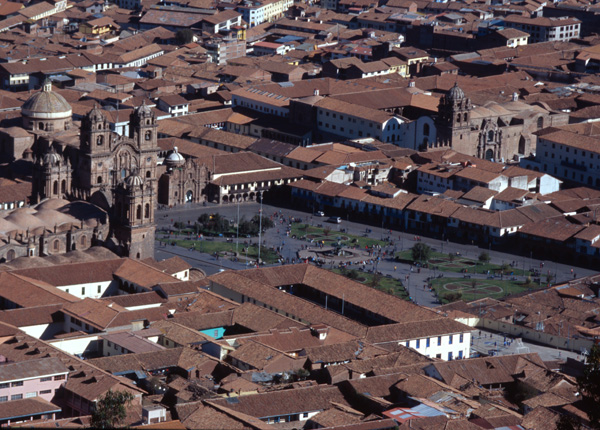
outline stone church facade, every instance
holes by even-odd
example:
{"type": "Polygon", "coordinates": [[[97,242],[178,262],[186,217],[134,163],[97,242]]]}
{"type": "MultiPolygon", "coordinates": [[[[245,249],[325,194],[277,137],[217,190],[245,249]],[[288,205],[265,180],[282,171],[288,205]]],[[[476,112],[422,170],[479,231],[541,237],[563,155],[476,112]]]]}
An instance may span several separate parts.
{"type": "Polygon", "coordinates": [[[93,108],[84,118],[81,125],[79,147],[55,143],[54,134],[57,130],[66,130],[70,125],[70,105],[58,94],[52,92],[48,84],[43,90],[33,95],[24,105],[24,127],[36,136],[33,148],[34,167],[33,171],[32,200],[33,205],[48,198],[88,201],[107,212],[110,222],[110,232],[102,243],[121,255],[142,259],[154,256],[155,222],[154,215],[157,203],[157,176],[158,154],[156,117],[150,107],[143,105],[134,110],[130,118],[129,136],[121,136],[111,131],[106,117],[98,107],[93,108]]]}
{"type": "Polygon", "coordinates": [[[539,104],[530,105],[519,101],[517,95],[513,94],[511,101],[500,103],[491,101],[481,106],[475,106],[456,83],[440,100],[438,108],[438,115],[435,121],[437,137],[434,141],[428,143],[427,150],[452,149],[458,152],[484,159],[498,161],[506,161],[515,160],[523,156],[527,156],[536,151],[536,131],[546,127],[564,124],[568,121],[568,115],[560,112],[553,112],[539,104]]]}

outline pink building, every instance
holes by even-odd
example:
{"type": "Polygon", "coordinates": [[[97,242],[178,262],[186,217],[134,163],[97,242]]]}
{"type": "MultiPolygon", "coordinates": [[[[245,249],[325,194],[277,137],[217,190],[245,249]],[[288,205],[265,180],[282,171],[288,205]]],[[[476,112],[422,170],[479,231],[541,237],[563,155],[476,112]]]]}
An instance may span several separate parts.
{"type": "Polygon", "coordinates": [[[52,357],[26,361],[22,362],[7,362],[5,357],[0,357],[0,403],[36,397],[40,397],[48,402],[51,401],[58,389],[66,382],[69,371],[59,358],[52,357]]]}

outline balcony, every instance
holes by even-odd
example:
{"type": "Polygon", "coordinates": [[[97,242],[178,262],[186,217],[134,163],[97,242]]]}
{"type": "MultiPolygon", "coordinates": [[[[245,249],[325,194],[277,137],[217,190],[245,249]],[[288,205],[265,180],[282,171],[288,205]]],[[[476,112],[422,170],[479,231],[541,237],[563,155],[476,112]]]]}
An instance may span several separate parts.
{"type": "Polygon", "coordinates": [[[578,170],[584,172],[588,171],[587,170],[587,167],[582,163],[583,164],[579,164],[571,162],[567,162],[566,160],[562,160],[560,163],[561,166],[569,168],[578,170]]]}

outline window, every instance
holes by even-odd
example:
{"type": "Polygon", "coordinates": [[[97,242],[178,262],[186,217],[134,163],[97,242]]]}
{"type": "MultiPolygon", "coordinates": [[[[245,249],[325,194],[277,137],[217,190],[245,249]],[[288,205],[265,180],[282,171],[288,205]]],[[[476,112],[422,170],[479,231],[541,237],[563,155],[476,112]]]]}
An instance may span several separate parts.
{"type": "Polygon", "coordinates": [[[459,343],[463,343],[464,337],[463,333],[462,335],[461,333],[459,336],[459,343]]]}
{"type": "Polygon", "coordinates": [[[453,335],[450,335],[449,338],[449,344],[451,345],[453,342],[453,335]]]}
{"type": "Polygon", "coordinates": [[[81,292],[82,297],[84,294],[85,296],[85,287],[82,287],[81,292]]]}
{"type": "Polygon", "coordinates": [[[430,338],[427,338],[426,341],[426,347],[430,347],[430,338]]]}
{"type": "Polygon", "coordinates": [[[11,395],[11,400],[20,400],[24,397],[23,396],[22,394],[14,394],[16,395],[11,395]]]}
{"type": "Polygon", "coordinates": [[[458,352],[458,359],[462,359],[463,357],[463,352],[462,350],[458,352]]]}
{"type": "Polygon", "coordinates": [[[51,394],[52,392],[53,391],[49,389],[47,390],[42,390],[38,393],[41,395],[51,394]]]}
{"type": "Polygon", "coordinates": [[[11,383],[11,387],[18,387],[23,386],[23,381],[16,381],[11,383]]]}
{"type": "Polygon", "coordinates": [[[64,375],[58,375],[54,376],[54,381],[65,380],[66,376],[64,375]]]}
{"type": "Polygon", "coordinates": [[[40,378],[40,382],[45,382],[52,381],[52,377],[42,377],[44,378],[40,378]]]}
{"type": "Polygon", "coordinates": [[[0,402],[7,402],[8,400],[8,396],[0,396],[0,402]]]}
{"type": "Polygon", "coordinates": [[[448,352],[448,361],[452,361],[453,359],[453,354],[452,352],[448,352]]]}
{"type": "Polygon", "coordinates": [[[37,397],[37,392],[30,392],[25,394],[25,398],[28,398],[37,397]]]}
{"type": "Polygon", "coordinates": [[[101,285],[98,285],[97,289],[97,293],[101,293],[101,285]]]}
{"type": "Polygon", "coordinates": [[[410,341],[406,341],[405,344],[406,347],[409,347],[410,343],[410,341]]]}
{"type": "Polygon", "coordinates": [[[303,413],[303,418],[308,418],[308,415],[310,414],[306,413],[303,413]]]}
{"type": "Polygon", "coordinates": [[[441,346],[442,342],[442,338],[440,335],[437,340],[437,345],[440,346],[441,346]]]}
{"type": "Polygon", "coordinates": [[[416,342],[416,349],[419,349],[420,347],[420,339],[417,339],[416,342]]]}

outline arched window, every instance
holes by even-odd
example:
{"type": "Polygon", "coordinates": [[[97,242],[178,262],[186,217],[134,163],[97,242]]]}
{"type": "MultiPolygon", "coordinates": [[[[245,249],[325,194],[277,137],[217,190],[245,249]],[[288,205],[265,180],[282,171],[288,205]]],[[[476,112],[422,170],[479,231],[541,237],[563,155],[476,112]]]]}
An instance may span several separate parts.
{"type": "Polygon", "coordinates": [[[145,206],[145,210],[144,217],[146,218],[150,218],[150,205],[147,203],[145,206]]]}
{"type": "Polygon", "coordinates": [[[6,261],[11,261],[16,257],[16,253],[13,249],[9,250],[6,256],[6,261]]]}
{"type": "Polygon", "coordinates": [[[492,160],[494,158],[494,154],[492,149],[488,149],[485,153],[485,159],[488,160],[492,160]]]}
{"type": "Polygon", "coordinates": [[[146,173],[146,178],[151,178],[151,171],[148,170],[146,173]]]}
{"type": "Polygon", "coordinates": [[[86,236],[82,236],[80,239],[80,243],[82,247],[87,246],[87,240],[86,236]]]}
{"type": "Polygon", "coordinates": [[[468,114],[466,113],[464,113],[463,117],[463,121],[465,121],[465,123],[468,119],[468,114]]]}
{"type": "Polygon", "coordinates": [[[66,180],[62,180],[61,185],[61,193],[64,194],[66,193],[66,180]]]}
{"type": "Polygon", "coordinates": [[[58,181],[54,181],[53,186],[53,195],[57,195],[58,193],[58,181]]]}
{"type": "Polygon", "coordinates": [[[99,135],[97,138],[97,145],[99,146],[103,145],[104,141],[104,137],[103,135],[99,135]]]}
{"type": "Polygon", "coordinates": [[[147,119],[146,122],[147,125],[150,125],[150,119],[147,119]]]}
{"type": "Polygon", "coordinates": [[[428,123],[425,123],[423,126],[423,135],[425,136],[429,136],[430,132],[430,127],[428,123]]]}
{"type": "Polygon", "coordinates": [[[124,167],[121,171],[121,177],[123,180],[126,176],[127,172],[125,168],[124,167]]]}
{"type": "Polygon", "coordinates": [[[537,120],[537,128],[540,129],[544,127],[544,121],[543,117],[540,116],[537,120]]]}
{"type": "Polygon", "coordinates": [[[41,121],[38,125],[38,129],[40,130],[44,130],[44,125],[41,121]]]}
{"type": "Polygon", "coordinates": [[[487,138],[488,142],[492,142],[494,139],[494,132],[493,130],[489,130],[487,134],[487,138]]]}
{"type": "Polygon", "coordinates": [[[459,122],[461,121],[461,116],[460,112],[457,116],[456,121],[459,122]]]}
{"type": "Polygon", "coordinates": [[[102,176],[98,176],[97,179],[97,183],[100,184],[101,184],[103,180],[102,181],[102,176]]]}
{"type": "Polygon", "coordinates": [[[138,205],[136,211],[136,219],[140,220],[141,218],[142,213],[142,209],[141,205],[138,205]]]}
{"type": "Polygon", "coordinates": [[[151,140],[152,136],[152,135],[151,131],[146,131],[145,136],[145,140],[151,140]]]}
{"type": "Polygon", "coordinates": [[[53,245],[53,249],[54,251],[58,251],[60,246],[60,243],[58,239],[56,239],[55,241],[54,239],[53,245]]]}

